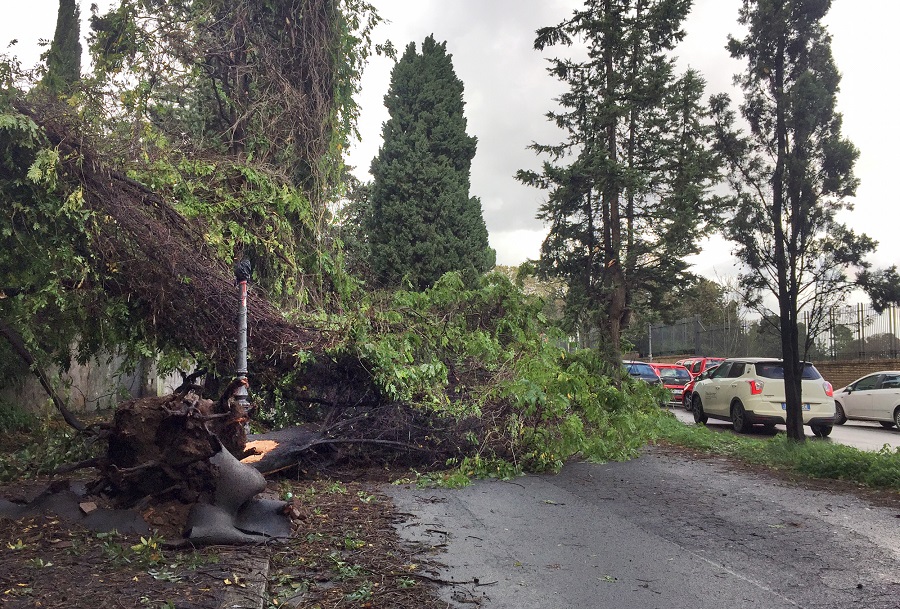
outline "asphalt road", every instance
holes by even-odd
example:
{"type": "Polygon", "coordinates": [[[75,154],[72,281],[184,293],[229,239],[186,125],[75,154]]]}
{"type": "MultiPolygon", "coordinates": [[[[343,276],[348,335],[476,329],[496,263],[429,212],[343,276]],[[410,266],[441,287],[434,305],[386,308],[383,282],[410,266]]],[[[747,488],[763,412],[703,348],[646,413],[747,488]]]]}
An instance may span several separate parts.
{"type": "Polygon", "coordinates": [[[396,526],[407,539],[435,547],[436,559],[446,565],[441,577],[457,583],[444,588],[446,599],[459,607],[481,606],[485,609],[723,609],[759,608],[900,609],[900,507],[878,507],[856,497],[802,488],[752,472],[736,471],[725,460],[694,460],[651,447],[645,456],[625,463],[567,465],[559,475],[530,475],[510,481],[479,481],[461,490],[424,489],[406,486],[388,487],[399,512],[409,514],[409,520],[396,526]]]}
{"type": "MultiPolygon", "coordinates": [[[[834,442],[870,451],[879,450],[886,444],[892,449],[900,448],[900,431],[896,427],[891,429],[884,429],[879,423],[863,421],[848,421],[843,425],[834,427],[831,435],[826,439],[815,438],[808,427],[804,427],[807,437],[816,441],[834,442]]],[[[694,424],[693,414],[680,408],[669,408],[678,419],[689,424],[694,424]]],[[[710,429],[725,430],[732,430],[730,422],[710,419],[707,424],[710,429]]],[[[762,426],[756,426],[751,433],[762,436],[766,434],[762,426]]],[[[782,424],[775,427],[779,433],[785,433],[785,428],[782,424]]]]}

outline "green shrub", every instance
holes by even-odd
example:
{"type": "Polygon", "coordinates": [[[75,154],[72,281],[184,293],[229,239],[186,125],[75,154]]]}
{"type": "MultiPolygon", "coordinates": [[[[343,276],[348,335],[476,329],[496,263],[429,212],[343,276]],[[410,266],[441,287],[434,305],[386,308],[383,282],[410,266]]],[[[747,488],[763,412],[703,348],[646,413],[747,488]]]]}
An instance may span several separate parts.
{"type": "Polygon", "coordinates": [[[20,479],[27,479],[51,473],[64,464],[78,462],[94,456],[102,449],[97,445],[90,443],[85,435],[69,427],[65,427],[45,419],[29,434],[15,434],[5,439],[7,445],[14,444],[13,450],[0,456],[0,483],[20,479]]]}
{"type": "Polygon", "coordinates": [[[37,418],[20,407],[0,399],[0,433],[25,432],[33,430],[38,423],[37,418]]]}

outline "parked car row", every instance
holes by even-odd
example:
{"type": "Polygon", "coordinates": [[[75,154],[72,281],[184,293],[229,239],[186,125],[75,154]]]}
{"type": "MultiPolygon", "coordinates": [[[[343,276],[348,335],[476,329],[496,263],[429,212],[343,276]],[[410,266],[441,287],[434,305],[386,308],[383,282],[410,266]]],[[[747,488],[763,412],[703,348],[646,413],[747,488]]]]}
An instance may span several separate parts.
{"type": "MultiPolygon", "coordinates": [[[[717,358],[697,357],[669,364],[626,361],[626,368],[631,376],[653,384],[662,384],[671,391],[669,405],[680,405],[693,413],[696,423],[706,423],[709,418],[729,421],[738,433],[749,431],[754,424],[769,427],[785,423],[787,419],[783,361],[776,358],[717,358]]],[[[801,384],[803,424],[810,427],[814,434],[821,437],[829,436],[834,425],[842,425],[848,420],[874,421],[886,428],[900,427],[900,371],[883,371],[869,374],[836,391],[822,376],[812,363],[804,362],[801,384]]]]}
{"type": "Polygon", "coordinates": [[[633,378],[646,382],[652,385],[663,385],[670,393],[669,406],[683,405],[683,392],[686,385],[692,381],[691,373],[683,366],[677,364],[659,363],[648,363],[630,360],[624,360],[623,365],[628,374],[633,378]]]}

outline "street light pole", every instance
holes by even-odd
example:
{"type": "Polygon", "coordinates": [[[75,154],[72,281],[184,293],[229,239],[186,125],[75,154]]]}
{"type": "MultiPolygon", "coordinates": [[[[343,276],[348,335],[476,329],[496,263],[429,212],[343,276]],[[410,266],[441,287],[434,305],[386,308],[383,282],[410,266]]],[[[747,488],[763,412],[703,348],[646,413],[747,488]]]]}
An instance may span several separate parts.
{"type": "Polygon", "coordinates": [[[243,408],[245,413],[249,404],[247,382],[248,369],[247,358],[247,300],[248,282],[252,273],[252,268],[249,259],[244,258],[236,264],[234,269],[239,298],[238,323],[237,357],[236,372],[238,379],[242,381],[234,394],[237,401],[243,408]]]}

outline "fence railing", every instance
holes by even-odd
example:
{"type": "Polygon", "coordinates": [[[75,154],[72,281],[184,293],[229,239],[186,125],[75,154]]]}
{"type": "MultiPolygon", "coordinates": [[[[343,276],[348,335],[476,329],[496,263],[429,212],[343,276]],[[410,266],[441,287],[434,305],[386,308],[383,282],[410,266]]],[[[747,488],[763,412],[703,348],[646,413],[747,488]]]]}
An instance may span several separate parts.
{"type": "Polygon", "coordinates": [[[870,306],[858,305],[854,307],[831,309],[825,331],[817,337],[822,354],[833,359],[864,359],[883,358],[896,359],[900,354],[900,307],[892,306],[879,314],[870,306]]]}
{"type": "MultiPolygon", "coordinates": [[[[668,325],[650,325],[642,338],[636,340],[636,349],[642,357],[677,355],[781,357],[780,339],[777,328],[767,319],[750,320],[744,319],[727,320],[723,323],[706,323],[697,316],[668,325]]],[[[900,356],[900,308],[894,305],[879,313],[866,304],[831,309],[820,323],[812,324],[808,313],[802,314],[801,330],[801,350],[807,335],[807,329],[816,326],[820,328],[812,337],[812,345],[806,357],[817,360],[831,359],[836,360],[894,359],[900,356]]]]}

